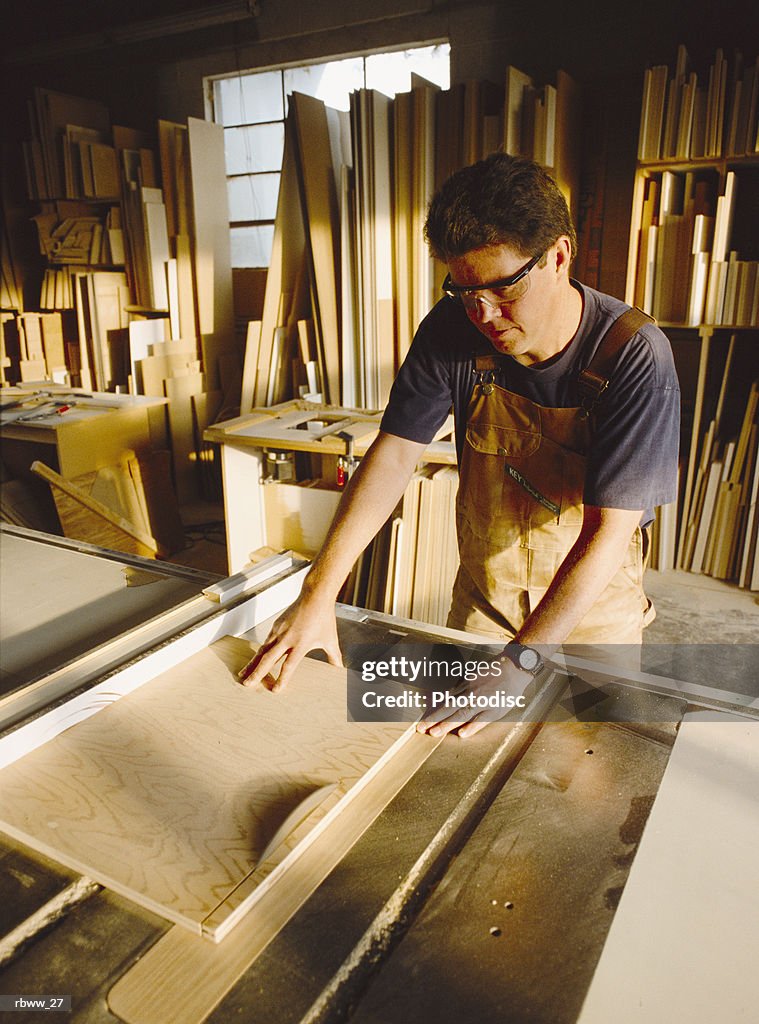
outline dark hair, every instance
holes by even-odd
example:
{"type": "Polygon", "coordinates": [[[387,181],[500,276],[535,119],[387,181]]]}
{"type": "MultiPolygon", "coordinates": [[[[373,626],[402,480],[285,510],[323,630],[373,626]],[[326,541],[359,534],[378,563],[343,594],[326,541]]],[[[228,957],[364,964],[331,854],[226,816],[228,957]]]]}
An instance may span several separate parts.
{"type": "Polygon", "coordinates": [[[562,235],[569,236],[573,257],[576,252],[576,235],[565,199],[553,178],[533,160],[495,152],[485,159],[457,171],[442,185],[430,202],[424,233],[433,256],[444,262],[489,245],[507,244],[526,257],[542,254],[562,235]]]}

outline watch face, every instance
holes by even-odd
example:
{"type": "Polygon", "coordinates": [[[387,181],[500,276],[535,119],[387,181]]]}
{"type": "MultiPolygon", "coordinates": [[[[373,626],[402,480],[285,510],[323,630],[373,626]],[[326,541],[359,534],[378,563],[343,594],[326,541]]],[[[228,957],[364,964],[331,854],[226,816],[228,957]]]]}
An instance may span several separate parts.
{"type": "Polygon", "coordinates": [[[540,661],[540,657],[538,652],[529,648],[525,648],[520,652],[519,659],[519,666],[526,671],[534,671],[537,667],[540,661]]]}

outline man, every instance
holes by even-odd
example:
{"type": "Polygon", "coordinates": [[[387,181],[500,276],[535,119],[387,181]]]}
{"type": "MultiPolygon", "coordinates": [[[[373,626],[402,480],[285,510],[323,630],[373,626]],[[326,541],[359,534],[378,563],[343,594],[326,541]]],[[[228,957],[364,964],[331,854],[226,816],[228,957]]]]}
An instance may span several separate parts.
{"type": "MultiPolygon", "coordinates": [[[[505,665],[507,684],[523,687],[535,662],[534,645],[640,643],[648,605],[642,589],[644,528],[652,521],[654,507],[675,500],[679,433],[679,389],[669,342],[649,318],[611,297],[577,283],[569,275],[577,242],[565,200],[554,181],[532,160],[495,154],[454,174],[431,201],[424,233],[434,256],[448,264],[443,297],[423,321],[393,387],[380,432],[350,484],[325,543],[306,578],[300,599],[277,620],[266,643],[241,676],[278,689],[309,650],[322,647],[333,664],[341,664],[334,610],[336,596],[353,563],[395,508],[421,455],[453,405],[460,476],[457,521],[461,565],[455,582],[449,625],[509,641],[505,665]],[[268,674],[281,660],[283,664],[277,683],[268,674]]],[[[485,722],[475,714],[427,719],[419,728],[439,736],[456,729],[462,737],[476,732],[485,722]]]]}

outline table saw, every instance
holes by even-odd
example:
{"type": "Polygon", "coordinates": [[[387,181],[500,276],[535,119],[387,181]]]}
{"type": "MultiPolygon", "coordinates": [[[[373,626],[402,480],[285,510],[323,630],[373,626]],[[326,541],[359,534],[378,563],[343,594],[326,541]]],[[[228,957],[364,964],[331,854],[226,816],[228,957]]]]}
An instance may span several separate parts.
{"type": "MultiPolygon", "coordinates": [[[[185,727],[182,700],[154,737],[162,680],[190,678],[186,666],[210,663],[224,685],[248,644],[263,641],[274,617],[296,597],[307,566],[293,555],[227,580],[4,525],[0,534],[3,645],[0,657],[0,933],[0,1007],[21,1022],[60,1009],[79,1022],[361,1022],[651,1022],[750,1021],[759,997],[754,961],[759,929],[759,704],[755,645],[726,654],[718,645],[678,660],[671,650],[652,651],[639,672],[607,669],[567,653],[541,676],[526,714],[489,726],[472,739],[435,741],[393,724],[379,740],[347,741],[345,708],[303,696],[314,736],[338,748],[342,789],[322,785],[329,773],[298,781],[297,795],[317,794],[292,822],[287,798],[260,824],[261,842],[289,833],[262,868],[245,866],[228,917],[171,904],[143,887],[148,861],[108,846],[102,863],[89,850],[104,813],[122,823],[149,809],[147,824],[120,843],[144,843],[161,804],[181,823],[177,793],[190,774],[198,801],[225,804],[211,781],[247,771],[244,740],[249,733],[252,753],[264,749],[268,726],[241,731],[242,757],[233,763],[228,749],[198,766],[171,748],[185,727]],[[135,786],[163,737],[171,749],[171,788],[135,786]],[[90,803],[43,805],[47,789],[85,779],[90,803]],[[132,764],[115,786],[107,772],[121,754],[132,764]],[[359,750],[358,768],[348,768],[350,746],[359,750]],[[119,875],[120,859],[141,878],[119,875]],[[42,818],[34,821],[33,806],[42,800],[42,818]]],[[[346,655],[370,645],[388,653],[403,644],[472,645],[471,635],[339,605],[338,632],[346,655]]],[[[297,700],[279,748],[306,756],[297,700]]],[[[203,742],[214,744],[216,698],[210,695],[203,742]]],[[[330,667],[314,659],[307,670],[334,690],[330,667]]],[[[258,698],[230,683],[218,699],[241,702],[258,698]]],[[[188,870],[184,855],[167,858],[175,874],[188,870]]]]}

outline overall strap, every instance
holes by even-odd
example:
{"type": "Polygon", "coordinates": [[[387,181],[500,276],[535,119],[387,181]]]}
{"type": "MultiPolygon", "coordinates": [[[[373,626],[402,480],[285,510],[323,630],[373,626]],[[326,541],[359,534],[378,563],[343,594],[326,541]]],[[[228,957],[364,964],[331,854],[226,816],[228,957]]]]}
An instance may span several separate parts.
{"type": "Polygon", "coordinates": [[[645,324],[656,323],[655,319],[636,307],[632,307],[620,315],[609,327],[589,364],[578,376],[578,386],[581,403],[586,415],[591,413],[602,394],[606,390],[620,350],[645,324]]]}

